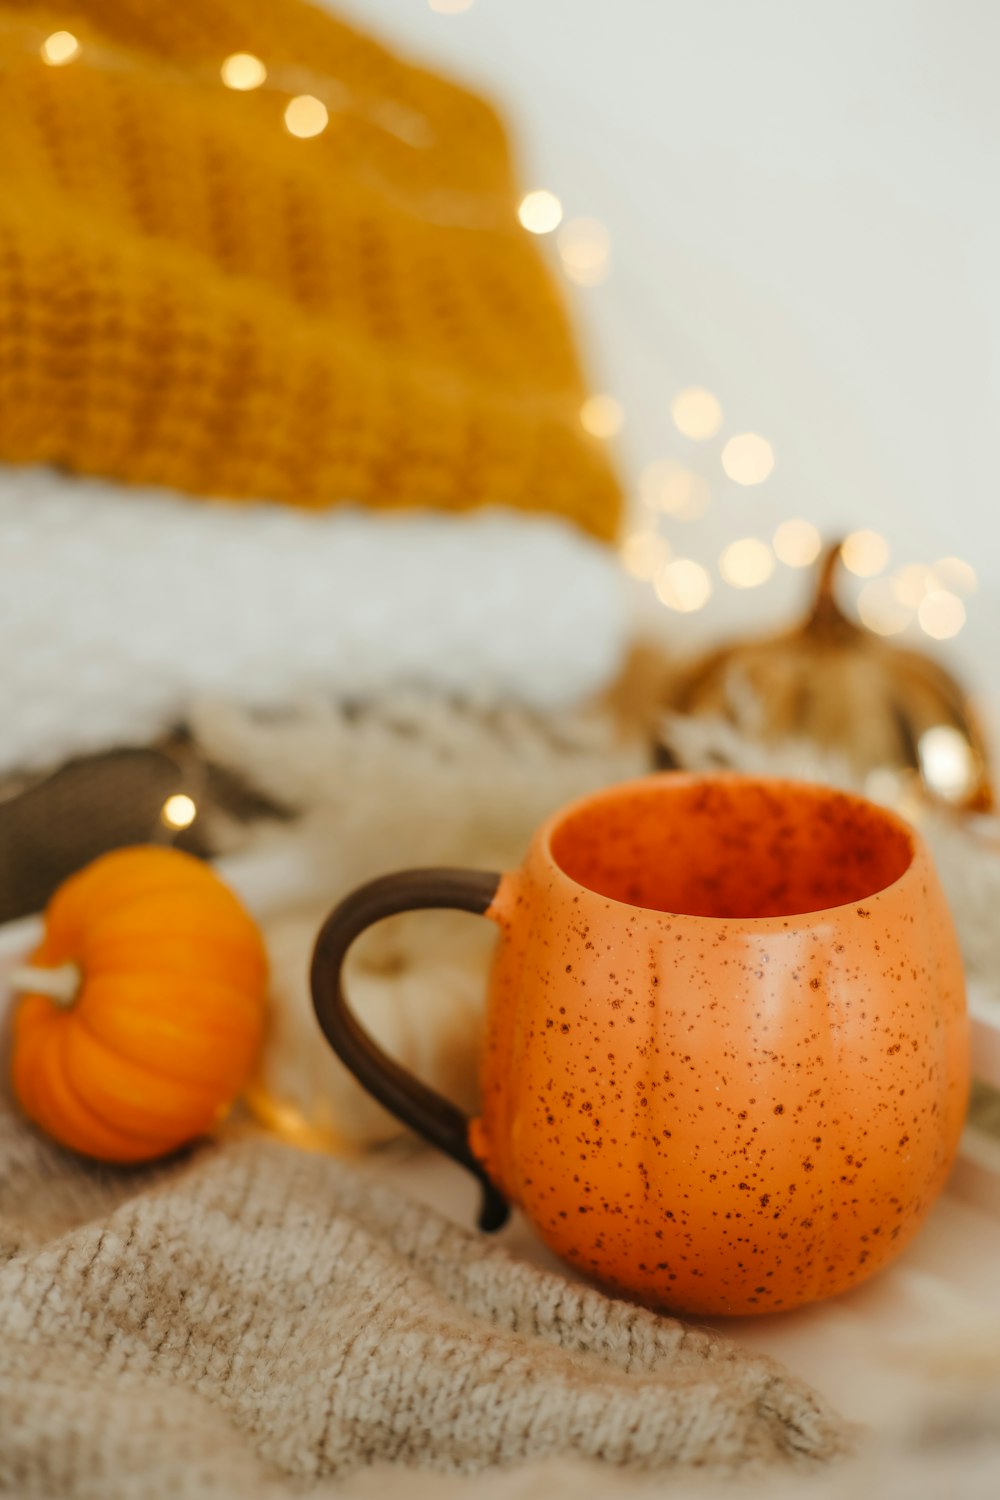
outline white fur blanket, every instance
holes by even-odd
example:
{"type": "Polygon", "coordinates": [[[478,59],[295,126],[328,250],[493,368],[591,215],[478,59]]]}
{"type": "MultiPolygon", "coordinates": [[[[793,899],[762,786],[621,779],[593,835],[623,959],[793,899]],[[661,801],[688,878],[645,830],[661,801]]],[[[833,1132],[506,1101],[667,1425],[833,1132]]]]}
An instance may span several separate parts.
{"type": "Polygon", "coordinates": [[[5,649],[0,660],[0,772],[51,767],[76,754],[147,742],[172,726],[200,694],[220,694],[243,706],[282,707],[309,693],[353,700],[373,698],[404,686],[459,695],[476,704],[518,703],[546,709],[568,706],[604,686],[618,669],[627,641],[625,582],[614,553],[558,519],[495,510],[460,516],[417,511],[378,515],[355,506],[313,514],[262,503],[236,506],[57,475],[52,470],[0,467],[0,587],[5,649]]]}

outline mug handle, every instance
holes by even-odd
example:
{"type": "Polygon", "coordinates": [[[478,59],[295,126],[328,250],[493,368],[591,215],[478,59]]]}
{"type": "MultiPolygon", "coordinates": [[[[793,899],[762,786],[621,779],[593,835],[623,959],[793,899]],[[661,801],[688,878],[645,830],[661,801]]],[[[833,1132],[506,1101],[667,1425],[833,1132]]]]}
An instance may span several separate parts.
{"type": "Polygon", "coordinates": [[[499,874],[455,868],[405,870],[367,882],[346,897],[326,919],[315,944],[311,968],[312,999],[319,1025],[334,1051],[367,1091],[393,1115],[472,1173],[482,1185],[483,1196],[478,1223],[483,1232],[501,1229],[509,1217],[509,1206],[472,1152],[468,1143],[469,1120],[459,1109],[409,1073],[379,1048],[348,1006],[343,992],[342,969],[349,947],[360,933],[379,920],[408,910],[451,908],[486,915],[502,880],[499,874]]]}

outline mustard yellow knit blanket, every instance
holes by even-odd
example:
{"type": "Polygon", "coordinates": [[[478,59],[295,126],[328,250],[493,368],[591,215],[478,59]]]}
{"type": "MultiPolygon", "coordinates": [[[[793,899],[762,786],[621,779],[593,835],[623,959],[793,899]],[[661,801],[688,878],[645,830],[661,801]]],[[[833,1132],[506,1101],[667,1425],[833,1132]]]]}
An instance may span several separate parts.
{"type": "MultiPolygon", "coordinates": [[[[615,531],[620,496],[605,453],[578,423],[583,384],[566,317],[537,246],[517,223],[515,186],[502,127],[486,103],[423,70],[403,64],[370,39],[298,0],[0,0],[0,461],[57,463],[75,471],[213,495],[272,498],[315,508],[343,500],[462,509],[488,502],[555,512],[606,538],[615,531]],[[225,86],[222,65],[235,53],[253,54],[268,76],[252,90],[225,86]]],[[[246,64],[230,81],[252,81],[262,70],[246,64]]]]}

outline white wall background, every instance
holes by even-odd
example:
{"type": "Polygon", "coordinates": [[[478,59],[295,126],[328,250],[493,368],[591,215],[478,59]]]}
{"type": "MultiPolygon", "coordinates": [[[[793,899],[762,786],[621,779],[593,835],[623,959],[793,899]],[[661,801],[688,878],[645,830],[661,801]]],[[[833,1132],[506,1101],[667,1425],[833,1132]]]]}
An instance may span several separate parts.
{"type": "Polygon", "coordinates": [[[974,563],[981,581],[960,636],[938,648],[976,688],[1000,695],[1000,665],[991,646],[1000,624],[1000,520],[997,516],[1000,372],[1000,5],[994,0],[570,0],[475,0],[462,14],[436,14],[427,0],[338,0],[336,8],[394,46],[487,92],[504,111],[517,147],[525,185],[554,189],[569,215],[593,215],[609,227],[612,273],[600,287],[569,288],[596,387],[620,398],[627,418],[617,446],[630,488],[647,460],[668,457],[697,468],[712,480],[713,503],[699,521],[662,523],[674,551],[697,559],[714,573],[713,599],[699,614],[677,615],[655,606],[667,625],[688,640],[785,619],[804,589],[802,574],[781,566],[761,588],[734,591],[717,576],[720,549],[737,535],[769,537],[782,518],[805,515],[827,532],[871,526],[889,539],[892,567],[956,553],[974,563]],[[697,445],[677,434],[668,409],[678,388],[704,384],[721,399],[726,423],[718,439],[697,445]],[[726,436],[751,428],[774,446],[776,466],[765,484],[745,489],[726,480],[718,458],[726,436]]]}

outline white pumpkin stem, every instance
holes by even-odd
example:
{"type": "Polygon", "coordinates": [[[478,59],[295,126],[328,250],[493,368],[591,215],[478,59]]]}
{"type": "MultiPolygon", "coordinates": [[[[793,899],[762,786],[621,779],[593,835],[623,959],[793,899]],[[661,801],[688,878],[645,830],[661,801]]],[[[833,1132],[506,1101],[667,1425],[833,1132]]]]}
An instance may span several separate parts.
{"type": "Polygon", "coordinates": [[[44,995],[62,1008],[70,1008],[76,1001],[82,981],[82,974],[78,964],[67,962],[57,967],[49,968],[26,965],[15,968],[11,977],[11,987],[16,992],[44,995]]]}

